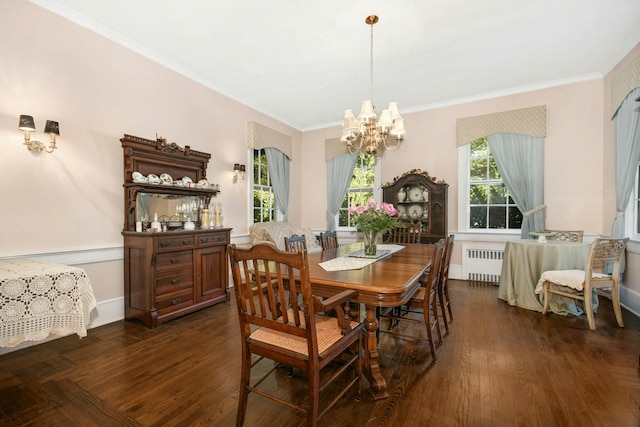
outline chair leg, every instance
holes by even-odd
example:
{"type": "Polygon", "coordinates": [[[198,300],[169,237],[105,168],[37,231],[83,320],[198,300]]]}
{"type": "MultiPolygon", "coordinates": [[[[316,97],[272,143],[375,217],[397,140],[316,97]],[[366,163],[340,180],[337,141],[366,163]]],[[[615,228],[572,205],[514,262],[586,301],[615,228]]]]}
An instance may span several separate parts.
{"type": "Polygon", "coordinates": [[[611,293],[611,298],[617,322],[620,327],[624,327],[624,324],[621,309],[620,303],[619,288],[618,284],[613,286],[611,293]]]}
{"type": "Polygon", "coordinates": [[[308,371],[309,381],[309,392],[307,414],[307,426],[316,426],[317,424],[319,400],[319,372],[317,369],[314,371],[308,371]]]}
{"type": "Polygon", "coordinates": [[[549,296],[550,298],[549,292],[549,288],[550,284],[548,281],[544,281],[543,284],[543,307],[542,314],[546,314],[548,310],[549,306],[549,296]]]}
{"type": "Polygon", "coordinates": [[[451,306],[448,288],[448,281],[447,281],[444,287],[444,295],[447,309],[449,314],[449,318],[448,323],[454,322],[453,321],[453,319],[451,306]]]}
{"type": "Polygon", "coordinates": [[[588,293],[585,289],[584,298],[584,305],[588,321],[589,326],[592,331],[596,329],[593,311],[593,294],[589,289],[588,293]]]}
{"type": "Polygon", "coordinates": [[[248,395],[248,388],[250,380],[251,366],[251,354],[246,346],[245,346],[241,369],[241,382],[239,395],[238,406],[236,421],[236,426],[240,427],[244,425],[245,416],[247,407],[248,395]]]}
{"type": "MultiPolygon", "coordinates": [[[[440,308],[444,325],[445,330],[445,334],[448,335],[449,333],[449,328],[447,316],[447,302],[445,299],[444,285],[438,287],[438,301],[440,308]]],[[[436,314],[437,316],[437,311],[436,314]]]]}
{"type": "MultiPolygon", "coordinates": [[[[434,324],[431,319],[432,319],[431,309],[427,308],[423,310],[423,314],[429,343],[431,355],[434,362],[437,360],[436,351],[433,334],[433,330],[434,324]]],[[[436,316],[437,318],[437,313],[436,316]]]]}
{"type": "Polygon", "coordinates": [[[440,346],[441,345],[443,344],[443,340],[441,331],[440,327],[440,323],[438,315],[438,311],[436,299],[434,294],[434,297],[431,306],[431,310],[433,314],[434,320],[433,326],[436,330],[440,346]]]}

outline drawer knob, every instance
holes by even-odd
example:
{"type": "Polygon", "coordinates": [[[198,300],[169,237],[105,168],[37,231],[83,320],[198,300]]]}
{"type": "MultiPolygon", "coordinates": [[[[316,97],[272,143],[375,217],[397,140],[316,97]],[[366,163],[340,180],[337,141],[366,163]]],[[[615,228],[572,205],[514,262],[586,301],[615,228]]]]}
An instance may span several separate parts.
{"type": "Polygon", "coordinates": [[[176,284],[180,283],[180,279],[178,278],[174,279],[172,279],[171,282],[172,284],[176,284]]]}
{"type": "Polygon", "coordinates": [[[209,241],[209,238],[205,238],[201,239],[201,242],[205,243],[209,241]]]}
{"type": "Polygon", "coordinates": [[[161,241],[160,244],[161,248],[162,247],[170,246],[171,242],[169,241],[161,241]]]}
{"type": "Polygon", "coordinates": [[[180,261],[180,259],[178,258],[173,258],[169,261],[173,264],[179,263],[180,261]]]}
{"type": "Polygon", "coordinates": [[[190,240],[183,240],[183,245],[188,245],[192,243],[192,241],[190,240]]]}
{"type": "Polygon", "coordinates": [[[173,305],[177,305],[181,303],[181,299],[179,297],[178,299],[172,300],[171,303],[173,305]]]}

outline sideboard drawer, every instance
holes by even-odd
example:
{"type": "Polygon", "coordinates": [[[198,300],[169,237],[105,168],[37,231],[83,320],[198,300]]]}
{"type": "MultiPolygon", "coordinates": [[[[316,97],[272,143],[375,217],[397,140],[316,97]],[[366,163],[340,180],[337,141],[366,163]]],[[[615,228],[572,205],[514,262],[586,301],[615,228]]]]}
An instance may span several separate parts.
{"type": "Polygon", "coordinates": [[[198,242],[198,246],[202,247],[203,246],[228,245],[229,242],[227,237],[227,233],[208,233],[206,234],[200,234],[197,236],[198,242]]]}
{"type": "Polygon", "coordinates": [[[161,298],[156,298],[156,307],[159,315],[166,314],[179,309],[193,305],[194,302],[193,297],[193,289],[185,289],[178,292],[175,292],[165,295],[161,298]]]}
{"type": "Polygon", "coordinates": [[[193,288],[193,266],[188,266],[177,270],[170,270],[157,273],[156,278],[156,297],[159,297],[164,294],[185,288],[193,288]]]}
{"type": "Polygon", "coordinates": [[[157,271],[161,271],[169,269],[173,269],[187,266],[191,266],[193,262],[193,251],[189,250],[184,251],[178,251],[162,253],[159,253],[156,258],[156,262],[155,266],[157,271]]]}
{"type": "Polygon", "coordinates": [[[185,235],[183,236],[162,236],[157,238],[157,248],[159,251],[168,250],[185,249],[194,247],[195,243],[195,235],[185,235]]]}

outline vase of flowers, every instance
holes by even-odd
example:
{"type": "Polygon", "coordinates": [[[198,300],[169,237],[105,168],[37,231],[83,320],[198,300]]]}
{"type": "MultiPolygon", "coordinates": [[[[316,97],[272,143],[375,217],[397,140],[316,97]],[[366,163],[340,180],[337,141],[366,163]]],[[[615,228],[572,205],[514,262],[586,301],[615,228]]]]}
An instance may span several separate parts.
{"type": "Polygon", "coordinates": [[[356,206],[349,207],[349,212],[356,227],[356,230],[363,233],[364,239],[364,249],[365,255],[371,256],[376,255],[377,247],[376,237],[378,233],[386,233],[395,228],[405,228],[404,223],[397,218],[397,209],[391,204],[383,202],[379,206],[374,199],[370,199],[366,205],[356,206]]]}

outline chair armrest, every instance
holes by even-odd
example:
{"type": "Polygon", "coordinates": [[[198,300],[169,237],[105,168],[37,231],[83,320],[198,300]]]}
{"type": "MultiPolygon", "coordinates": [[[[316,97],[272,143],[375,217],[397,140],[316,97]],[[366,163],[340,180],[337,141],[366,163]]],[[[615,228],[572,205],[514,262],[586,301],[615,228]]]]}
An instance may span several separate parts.
{"type": "Polygon", "coordinates": [[[336,311],[337,324],[341,329],[342,334],[345,335],[352,330],[351,323],[350,310],[348,309],[349,299],[355,297],[358,293],[354,290],[345,290],[327,299],[321,301],[316,297],[313,298],[314,302],[314,307],[317,312],[326,312],[333,309],[336,311]],[[345,308],[341,307],[344,302],[345,308]]]}

